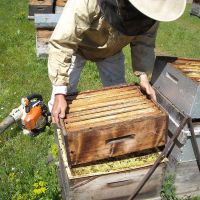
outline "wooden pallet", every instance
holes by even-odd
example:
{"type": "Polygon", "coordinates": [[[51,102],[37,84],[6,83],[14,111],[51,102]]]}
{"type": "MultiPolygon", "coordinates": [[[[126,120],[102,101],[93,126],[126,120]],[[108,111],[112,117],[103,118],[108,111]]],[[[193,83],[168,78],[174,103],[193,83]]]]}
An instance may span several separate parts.
{"type": "Polygon", "coordinates": [[[65,128],[68,134],[68,150],[70,157],[70,161],[72,165],[76,165],[89,162],[122,155],[133,152],[136,152],[155,147],[161,146],[165,144],[165,140],[167,128],[167,115],[155,105],[152,101],[147,99],[146,96],[141,93],[137,86],[132,85],[130,86],[123,86],[113,87],[95,91],[91,91],[80,93],[77,95],[67,96],[67,100],[69,106],[65,121],[65,128]]]}

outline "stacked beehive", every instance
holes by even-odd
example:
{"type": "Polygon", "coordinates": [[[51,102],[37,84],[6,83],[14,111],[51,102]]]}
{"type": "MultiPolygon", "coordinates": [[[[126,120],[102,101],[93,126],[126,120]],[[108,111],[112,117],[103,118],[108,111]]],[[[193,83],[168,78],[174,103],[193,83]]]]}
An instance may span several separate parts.
{"type": "Polygon", "coordinates": [[[188,61],[188,62],[185,60],[180,60],[177,62],[172,63],[174,67],[175,67],[183,73],[189,78],[194,81],[200,82],[200,62],[198,61],[188,61]]]}
{"type": "Polygon", "coordinates": [[[43,13],[41,14],[47,13],[45,14],[53,13],[53,9],[54,1],[52,0],[29,0],[29,5],[28,3],[29,9],[29,14],[28,18],[30,19],[34,19],[34,15],[38,13],[43,13]]]}
{"type": "Polygon", "coordinates": [[[193,0],[191,12],[191,15],[194,15],[200,17],[200,0],[193,0]]]}
{"type": "Polygon", "coordinates": [[[57,23],[60,16],[60,14],[36,14],[35,17],[36,35],[36,51],[37,57],[46,57],[48,54],[48,48],[49,40],[57,23]]]}
{"type": "Polygon", "coordinates": [[[56,13],[54,14],[61,13],[64,7],[67,2],[67,0],[29,0],[28,7],[29,10],[28,15],[28,19],[34,19],[34,15],[37,14],[51,14],[56,13]]]}
{"type": "Polygon", "coordinates": [[[67,0],[56,0],[55,11],[55,13],[59,14],[62,13],[64,7],[67,2],[67,0]]]}
{"type": "MultiPolygon", "coordinates": [[[[167,128],[167,115],[161,110],[151,101],[146,98],[140,91],[138,87],[130,85],[128,86],[121,86],[94,91],[83,92],[76,95],[67,96],[68,105],[69,105],[63,129],[57,131],[60,151],[60,164],[62,187],[65,194],[65,199],[74,199],[78,200],[83,199],[124,199],[128,197],[137,185],[137,184],[148,170],[158,156],[158,147],[164,147],[167,128]]],[[[139,199],[158,199],[162,182],[164,164],[162,164],[138,196],[139,199]]]]}
{"type": "Polygon", "coordinates": [[[29,14],[28,18],[30,19],[34,19],[35,20],[36,34],[36,51],[37,57],[47,57],[48,53],[48,42],[55,27],[61,14],[64,7],[67,1],[68,0],[29,0],[29,14]]]}

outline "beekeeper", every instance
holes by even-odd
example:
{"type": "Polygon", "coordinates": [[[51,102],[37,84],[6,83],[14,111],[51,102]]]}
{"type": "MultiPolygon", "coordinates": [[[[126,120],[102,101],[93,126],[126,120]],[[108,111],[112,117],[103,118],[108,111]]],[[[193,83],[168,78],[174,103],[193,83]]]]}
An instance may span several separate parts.
{"type": "Polygon", "coordinates": [[[110,86],[125,83],[124,56],[121,49],[130,43],[132,59],[132,64],[136,74],[140,79],[140,86],[155,100],[155,93],[148,80],[148,74],[151,74],[154,66],[155,56],[154,52],[155,42],[159,21],[172,21],[177,19],[183,14],[186,4],[186,0],[68,0],[66,5],[55,29],[50,39],[48,65],[48,71],[50,80],[51,80],[53,89],[51,99],[49,102],[49,107],[52,114],[52,120],[60,128],[60,118],[64,118],[67,105],[65,98],[65,94],[75,92],[79,81],[80,75],[86,61],[89,60],[96,62],[97,66],[103,86],[110,86]]]}

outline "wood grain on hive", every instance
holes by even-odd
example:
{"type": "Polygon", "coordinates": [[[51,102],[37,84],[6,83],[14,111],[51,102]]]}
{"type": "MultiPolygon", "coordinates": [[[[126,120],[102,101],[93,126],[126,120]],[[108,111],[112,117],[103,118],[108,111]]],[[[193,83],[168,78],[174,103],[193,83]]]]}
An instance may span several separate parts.
{"type": "MultiPolygon", "coordinates": [[[[68,158],[66,150],[66,145],[64,141],[63,132],[59,129],[57,129],[56,134],[59,150],[59,165],[58,172],[61,186],[62,190],[62,199],[81,200],[106,200],[110,199],[115,200],[124,200],[128,198],[136,188],[138,184],[150,169],[152,164],[158,157],[152,157],[152,163],[146,162],[146,158],[144,163],[139,167],[135,167],[135,162],[130,162],[125,159],[120,158],[120,160],[116,159],[116,163],[112,161],[100,161],[100,162],[85,166],[78,166],[71,168],[69,165],[68,158]],[[78,174],[74,172],[78,170],[80,172],[82,172],[78,174]],[[100,165],[97,163],[101,163],[100,165]],[[117,163],[120,162],[121,164],[117,163]]],[[[163,183],[165,167],[166,166],[165,161],[160,164],[154,173],[139,193],[135,199],[152,200],[160,200],[160,195],[162,183],[163,183]]],[[[141,161],[143,156],[131,157],[131,155],[127,155],[131,160],[134,159],[141,161]]],[[[150,154],[146,155],[150,157],[150,154]]]]}
{"type": "Polygon", "coordinates": [[[100,90],[84,92],[77,94],[78,95],[67,96],[68,105],[68,110],[65,121],[65,128],[68,135],[67,139],[68,149],[67,149],[70,159],[71,165],[76,165],[126,154],[156,147],[161,146],[165,144],[165,138],[167,127],[167,117],[165,113],[157,107],[157,105],[150,100],[144,95],[141,92],[138,87],[131,85],[126,86],[122,86],[107,88],[100,90]]]}

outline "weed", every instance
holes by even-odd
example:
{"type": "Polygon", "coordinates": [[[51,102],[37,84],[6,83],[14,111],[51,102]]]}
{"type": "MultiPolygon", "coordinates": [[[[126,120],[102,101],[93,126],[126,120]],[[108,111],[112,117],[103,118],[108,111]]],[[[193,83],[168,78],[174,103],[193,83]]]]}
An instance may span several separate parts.
{"type": "Polygon", "coordinates": [[[161,195],[160,193],[161,197],[161,200],[200,200],[200,196],[193,197],[189,196],[187,196],[180,198],[182,197],[177,197],[176,190],[176,188],[174,184],[175,180],[175,174],[168,174],[166,177],[164,182],[162,186],[161,195]]]}
{"type": "Polygon", "coordinates": [[[174,185],[175,175],[169,174],[171,175],[168,175],[163,185],[161,192],[161,196],[162,200],[181,200],[177,197],[176,196],[176,189],[174,185]]]}

